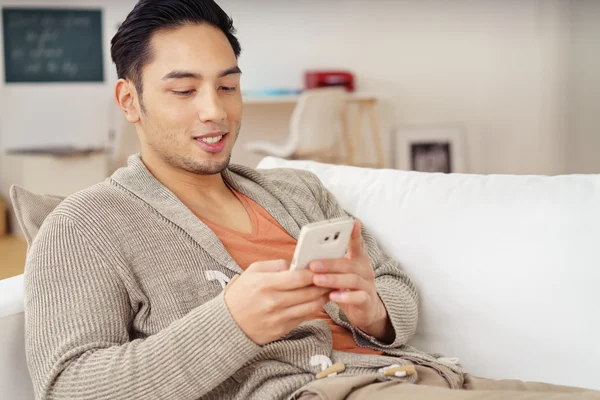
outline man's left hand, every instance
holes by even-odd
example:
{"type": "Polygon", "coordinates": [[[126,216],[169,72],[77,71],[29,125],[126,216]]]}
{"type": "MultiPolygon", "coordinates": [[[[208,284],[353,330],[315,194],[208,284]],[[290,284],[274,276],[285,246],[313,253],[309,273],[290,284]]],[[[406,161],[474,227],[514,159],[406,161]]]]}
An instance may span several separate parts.
{"type": "Polygon", "coordinates": [[[355,221],[347,253],[344,258],[333,260],[322,260],[310,262],[309,267],[315,274],[313,282],[316,286],[333,289],[330,293],[330,300],[337,303],[348,319],[354,326],[384,342],[391,343],[394,339],[394,332],[385,307],[377,292],[375,284],[375,274],[366,251],[359,222],[355,221]]]}

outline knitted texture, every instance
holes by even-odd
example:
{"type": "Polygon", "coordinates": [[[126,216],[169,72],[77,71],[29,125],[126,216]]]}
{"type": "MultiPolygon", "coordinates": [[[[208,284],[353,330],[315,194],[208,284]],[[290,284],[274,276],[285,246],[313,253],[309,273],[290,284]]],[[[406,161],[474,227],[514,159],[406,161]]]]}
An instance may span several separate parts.
{"type": "MultiPolygon", "coordinates": [[[[324,308],[335,322],[351,330],[358,345],[385,351],[384,357],[332,351],[331,333],[325,322],[318,320],[306,322],[280,339],[264,346],[254,344],[234,322],[224,302],[222,281],[242,272],[213,233],[171,192],[156,180],[137,155],[130,158],[128,166],[117,171],[106,181],[66,198],[45,219],[39,215],[38,197],[21,195],[18,207],[22,215],[34,209],[35,218],[20,215],[21,221],[44,221],[29,250],[25,275],[26,341],[28,363],[37,397],[43,399],[250,399],[284,399],[314,379],[322,367],[311,362],[311,358],[321,355],[347,366],[342,376],[372,373],[391,364],[415,363],[433,366],[456,388],[463,386],[460,368],[405,345],[417,329],[418,295],[414,285],[396,262],[381,251],[374,237],[363,227],[363,236],[375,272],[377,289],[387,309],[396,334],[394,344],[385,344],[352,326],[336,304],[330,303],[324,308]]],[[[293,237],[298,238],[301,227],[310,222],[347,215],[313,173],[284,169],[258,171],[233,164],[222,174],[227,183],[265,208],[293,237]]]]}

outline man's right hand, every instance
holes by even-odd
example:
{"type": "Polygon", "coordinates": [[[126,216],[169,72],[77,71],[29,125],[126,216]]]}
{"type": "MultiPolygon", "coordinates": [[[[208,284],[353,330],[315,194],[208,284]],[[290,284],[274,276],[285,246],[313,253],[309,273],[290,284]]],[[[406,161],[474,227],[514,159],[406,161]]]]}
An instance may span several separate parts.
{"type": "Polygon", "coordinates": [[[313,286],[313,277],[314,273],[309,270],[289,271],[289,264],[283,260],[258,262],[254,263],[228,287],[225,293],[225,302],[233,318],[245,334],[258,345],[264,345],[278,339],[300,325],[306,318],[315,314],[328,302],[330,289],[313,286]]]}

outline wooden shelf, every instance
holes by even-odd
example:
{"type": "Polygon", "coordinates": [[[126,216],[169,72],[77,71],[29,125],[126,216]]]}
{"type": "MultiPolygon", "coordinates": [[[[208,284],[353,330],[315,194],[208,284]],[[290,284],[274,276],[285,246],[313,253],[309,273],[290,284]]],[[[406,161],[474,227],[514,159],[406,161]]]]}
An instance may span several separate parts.
{"type": "MultiPolygon", "coordinates": [[[[243,97],[243,103],[246,104],[267,105],[282,104],[295,104],[298,100],[300,96],[298,95],[286,95],[276,96],[278,95],[264,96],[248,95],[243,97]]],[[[378,98],[375,95],[367,93],[358,92],[348,93],[348,103],[361,102],[367,102],[374,101],[378,98]]]]}

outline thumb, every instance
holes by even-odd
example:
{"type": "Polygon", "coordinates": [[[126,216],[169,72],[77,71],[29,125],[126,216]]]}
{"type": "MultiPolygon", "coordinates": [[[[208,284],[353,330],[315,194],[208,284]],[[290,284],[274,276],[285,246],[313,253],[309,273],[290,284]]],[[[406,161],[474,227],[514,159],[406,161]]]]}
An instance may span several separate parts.
{"type": "Polygon", "coordinates": [[[356,257],[361,255],[364,251],[364,242],[362,236],[361,229],[361,225],[359,221],[355,219],[353,230],[351,235],[349,244],[348,249],[348,254],[350,258],[356,257]]]}
{"type": "Polygon", "coordinates": [[[268,261],[262,261],[256,262],[250,265],[246,270],[248,272],[278,272],[285,271],[289,270],[290,264],[285,260],[270,260],[268,261]]]}

